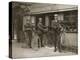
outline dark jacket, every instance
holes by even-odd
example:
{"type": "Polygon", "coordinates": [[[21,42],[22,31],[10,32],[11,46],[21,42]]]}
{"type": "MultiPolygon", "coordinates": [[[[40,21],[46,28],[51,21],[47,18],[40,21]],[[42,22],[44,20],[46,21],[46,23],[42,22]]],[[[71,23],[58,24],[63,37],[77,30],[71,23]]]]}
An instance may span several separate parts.
{"type": "Polygon", "coordinates": [[[45,30],[46,25],[45,27],[42,23],[38,23],[38,24],[37,28],[38,26],[37,32],[38,30],[38,34],[43,34],[45,30]]]}
{"type": "Polygon", "coordinates": [[[56,33],[60,34],[62,27],[60,23],[58,22],[53,22],[52,25],[52,29],[55,30],[56,33]]]}
{"type": "Polygon", "coordinates": [[[25,26],[24,24],[25,32],[27,31],[31,31],[32,29],[32,27],[30,23],[27,23],[25,26]]]}

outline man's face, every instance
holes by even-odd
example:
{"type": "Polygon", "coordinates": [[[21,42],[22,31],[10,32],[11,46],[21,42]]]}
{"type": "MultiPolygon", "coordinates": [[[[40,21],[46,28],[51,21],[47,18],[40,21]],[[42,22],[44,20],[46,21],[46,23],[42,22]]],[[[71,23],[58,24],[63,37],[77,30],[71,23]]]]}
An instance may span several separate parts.
{"type": "Polygon", "coordinates": [[[30,23],[28,19],[26,22],[26,23],[30,23]]]}
{"type": "Polygon", "coordinates": [[[58,16],[54,16],[54,20],[58,20],[58,16]]]}
{"type": "Polygon", "coordinates": [[[42,22],[42,18],[39,18],[39,22],[42,22]]]}
{"type": "Polygon", "coordinates": [[[54,14],[54,20],[58,20],[58,14],[54,14]]]}

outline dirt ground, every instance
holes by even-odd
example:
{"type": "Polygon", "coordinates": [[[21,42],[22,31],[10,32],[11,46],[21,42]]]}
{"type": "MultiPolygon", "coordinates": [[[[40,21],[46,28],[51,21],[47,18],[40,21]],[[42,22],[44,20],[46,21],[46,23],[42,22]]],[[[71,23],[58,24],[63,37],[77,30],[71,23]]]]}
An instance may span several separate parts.
{"type": "Polygon", "coordinates": [[[23,43],[18,43],[15,41],[13,42],[12,43],[12,57],[15,58],[28,58],[39,57],[43,57],[54,56],[58,56],[71,55],[75,55],[75,53],[70,52],[66,51],[58,52],[59,51],[55,52],[54,51],[54,47],[46,47],[31,49],[33,48],[24,48],[22,47],[23,43]]]}

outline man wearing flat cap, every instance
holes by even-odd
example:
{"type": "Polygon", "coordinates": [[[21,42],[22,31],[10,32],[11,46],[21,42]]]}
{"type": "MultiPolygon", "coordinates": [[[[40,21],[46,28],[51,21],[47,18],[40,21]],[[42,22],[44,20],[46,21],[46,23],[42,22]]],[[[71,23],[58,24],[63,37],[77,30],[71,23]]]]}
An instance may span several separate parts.
{"type": "Polygon", "coordinates": [[[61,42],[60,37],[61,39],[60,35],[62,27],[59,22],[58,19],[58,14],[54,14],[54,20],[52,20],[52,28],[54,37],[53,38],[54,47],[55,47],[54,51],[55,53],[58,49],[59,52],[61,52],[61,42]]]}
{"type": "Polygon", "coordinates": [[[38,25],[38,34],[40,39],[39,42],[39,47],[43,47],[44,46],[43,41],[43,35],[46,30],[47,32],[46,25],[45,27],[42,23],[42,18],[39,18],[39,21],[37,27],[38,25]]]}

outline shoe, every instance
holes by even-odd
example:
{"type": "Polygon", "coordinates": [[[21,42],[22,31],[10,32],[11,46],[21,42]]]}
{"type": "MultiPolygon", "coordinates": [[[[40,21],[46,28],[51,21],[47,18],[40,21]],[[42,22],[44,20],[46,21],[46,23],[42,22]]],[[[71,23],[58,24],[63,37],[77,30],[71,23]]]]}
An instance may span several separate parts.
{"type": "Polygon", "coordinates": [[[56,52],[56,49],[53,51],[56,52]]]}

